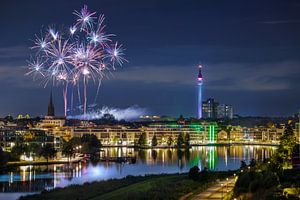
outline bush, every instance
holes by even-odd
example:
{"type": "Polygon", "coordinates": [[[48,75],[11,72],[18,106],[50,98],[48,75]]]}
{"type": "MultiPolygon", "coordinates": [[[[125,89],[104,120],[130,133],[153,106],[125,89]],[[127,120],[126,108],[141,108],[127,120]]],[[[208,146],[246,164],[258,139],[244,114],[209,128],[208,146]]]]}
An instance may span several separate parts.
{"type": "Polygon", "coordinates": [[[3,151],[1,147],[0,148],[0,166],[6,165],[7,162],[9,158],[9,154],[7,152],[3,151]]]}
{"type": "Polygon", "coordinates": [[[250,173],[244,173],[239,176],[235,186],[234,192],[237,194],[244,193],[244,192],[248,192],[250,181],[251,183],[251,178],[249,174],[250,173]]]}
{"type": "Polygon", "coordinates": [[[263,186],[268,189],[279,184],[277,177],[274,173],[270,172],[266,172],[264,175],[263,186]]]}
{"type": "Polygon", "coordinates": [[[250,184],[249,188],[250,192],[254,193],[255,192],[261,187],[261,181],[258,179],[255,180],[250,183],[250,184]]]}
{"type": "Polygon", "coordinates": [[[200,170],[198,166],[193,166],[195,167],[190,168],[189,173],[189,175],[188,175],[190,179],[195,180],[193,181],[198,180],[199,176],[199,172],[200,170]]]}

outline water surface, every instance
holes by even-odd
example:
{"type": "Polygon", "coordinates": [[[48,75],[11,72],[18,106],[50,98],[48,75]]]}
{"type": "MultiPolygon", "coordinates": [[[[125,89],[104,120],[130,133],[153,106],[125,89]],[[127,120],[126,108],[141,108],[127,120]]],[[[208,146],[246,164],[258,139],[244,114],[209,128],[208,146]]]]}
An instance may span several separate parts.
{"type": "Polygon", "coordinates": [[[206,167],[207,169],[217,171],[224,171],[238,169],[242,160],[244,160],[248,163],[253,158],[257,160],[262,160],[270,157],[273,153],[276,147],[258,146],[247,145],[249,146],[208,146],[194,147],[188,150],[166,149],[135,150],[132,148],[106,148],[101,154],[101,156],[120,157],[127,156],[136,158],[135,164],[129,163],[100,162],[98,163],[84,162],[73,164],[59,164],[44,166],[20,166],[11,171],[0,174],[0,199],[11,200],[16,199],[20,196],[29,193],[39,192],[45,189],[49,190],[58,187],[64,187],[73,184],[81,184],[88,182],[103,180],[114,178],[121,178],[130,175],[161,174],[159,173],[180,173],[187,172],[192,166],[197,166],[202,170],[206,167]]]}

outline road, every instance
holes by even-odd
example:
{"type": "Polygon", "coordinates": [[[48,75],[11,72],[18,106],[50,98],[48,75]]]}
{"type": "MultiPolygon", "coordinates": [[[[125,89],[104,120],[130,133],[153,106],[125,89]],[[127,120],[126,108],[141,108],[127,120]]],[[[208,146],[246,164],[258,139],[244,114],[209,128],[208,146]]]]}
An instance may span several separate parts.
{"type": "Polygon", "coordinates": [[[233,176],[232,178],[228,178],[228,180],[221,181],[209,188],[205,191],[201,193],[200,193],[192,198],[194,200],[210,200],[208,199],[215,200],[219,199],[217,200],[223,199],[223,197],[233,189],[235,184],[235,179],[233,176]]]}

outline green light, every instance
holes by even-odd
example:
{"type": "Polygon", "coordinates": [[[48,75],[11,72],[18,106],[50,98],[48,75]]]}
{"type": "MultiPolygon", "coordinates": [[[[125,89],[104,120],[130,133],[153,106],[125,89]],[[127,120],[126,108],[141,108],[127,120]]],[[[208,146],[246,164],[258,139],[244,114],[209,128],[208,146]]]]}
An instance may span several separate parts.
{"type": "Polygon", "coordinates": [[[178,128],[178,125],[176,124],[170,124],[168,125],[172,128],[178,128]]]}
{"type": "Polygon", "coordinates": [[[200,155],[196,155],[194,159],[192,159],[189,161],[189,165],[190,167],[197,166],[198,166],[200,159],[200,155]]]}
{"type": "Polygon", "coordinates": [[[217,154],[215,153],[217,153],[215,147],[210,147],[208,151],[208,168],[211,170],[215,169],[216,162],[217,158],[217,154]]]}
{"type": "Polygon", "coordinates": [[[210,124],[209,127],[209,142],[211,143],[215,143],[215,125],[214,124],[210,124]]]}
{"type": "Polygon", "coordinates": [[[189,125],[189,129],[190,128],[194,129],[197,133],[201,133],[202,129],[202,126],[199,124],[195,122],[193,122],[189,125]]]}

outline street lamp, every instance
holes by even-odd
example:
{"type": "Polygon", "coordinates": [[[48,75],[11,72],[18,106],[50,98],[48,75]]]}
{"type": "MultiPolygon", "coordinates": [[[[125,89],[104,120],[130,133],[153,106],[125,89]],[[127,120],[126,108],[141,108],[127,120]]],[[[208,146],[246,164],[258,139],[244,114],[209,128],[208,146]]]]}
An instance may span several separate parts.
{"type": "Polygon", "coordinates": [[[228,180],[230,179],[226,178],[226,190],[228,193],[228,180]]]}
{"type": "Polygon", "coordinates": [[[223,200],[223,183],[221,183],[221,191],[222,189],[221,197],[223,200]]]}

